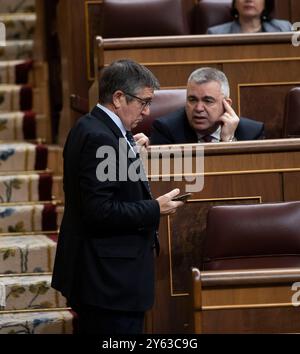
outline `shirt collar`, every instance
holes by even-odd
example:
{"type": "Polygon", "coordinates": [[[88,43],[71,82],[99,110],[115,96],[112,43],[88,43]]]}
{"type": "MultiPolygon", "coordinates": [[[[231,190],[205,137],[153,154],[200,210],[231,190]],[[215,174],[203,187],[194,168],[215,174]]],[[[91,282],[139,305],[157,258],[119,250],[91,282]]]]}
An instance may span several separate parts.
{"type": "Polygon", "coordinates": [[[105,112],[113,121],[118,127],[121,131],[122,134],[126,140],[130,148],[133,151],[134,155],[135,157],[137,152],[135,149],[134,149],[128,140],[126,136],[126,132],[127,132],[120,118],[113,112],[104,106],[99,103],[96,106],[105,112]]]}
{"type": "Polygon", "coordinates": [[[124,137],[126,138],[126,130],[121,120],[115,113],[99,103],[97,105],[98,109],[99,108],[105,112],[113,121],[118,127],[121,131],[124,137]]]}

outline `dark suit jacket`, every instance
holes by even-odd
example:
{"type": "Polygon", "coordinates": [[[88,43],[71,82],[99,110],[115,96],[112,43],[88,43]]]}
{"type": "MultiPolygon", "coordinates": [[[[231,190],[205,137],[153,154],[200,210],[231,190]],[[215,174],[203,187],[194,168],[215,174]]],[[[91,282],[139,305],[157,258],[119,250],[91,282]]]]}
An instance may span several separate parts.
{"type": "MultiPolygon", "coordinates": [[[[151,145],[170,144],[198,143],[198,138],[196,132],[190,127],[184,108],[180,109],[164,117],[158,118],[153,122],[151,136],[151,145]]],[[[240,121],[235,133],[236,140],[254,140],[263,138],[264,134],[264,127],[263,123],[245,118],[240,118],[240,121]]]]}
{"type": "MultiPolygon", "coordinates": [[[[263,26],[264,32],[288,32],[292,30],[291,22],[284,20],[273,19],[269,21],[263,21],[263,26]]],[[[233,22],[228,22],[223,24],[211,27],[208,28],[207,33],[210,34],[226,34],[241,33],[241,29],[240,25],[238,21],[231,21],[233,22]]]]}
{"type": "MultiPolygon", "coordinates": [[[[64,176],[65,210],[59,235],[52,282],[52,286],[66,296],[72,306],[79,304],[86,304],[108,309],[131,311],[144,311],[152,307],[154,296],[154,261],[153,248],[155,233],[159,225],[160,214],[159,205],[156,200],[152,200],[145,182],[118,181],[119,159],[126,162],[126,157],[120,157],[119,145],[119,138],[123,137],[121,132],[112,120],[100,108],[95,107],[92,112],[81,118],[71,130],[68,136],[64,149],[64,176]],[[96,176],[96,170],[100,163],[108,162],[107,155],[96,158],[97,148],[107,146],[112,150],[112,158],[115,152],[116,164],[112,163],[110,167],[117,177],[115,181],[99,181],[96,176]]],[[[130,146],[125,144],[126,153],[130,146]]],[[[127,159],[128,164],[134,161],[127,159]]]]}

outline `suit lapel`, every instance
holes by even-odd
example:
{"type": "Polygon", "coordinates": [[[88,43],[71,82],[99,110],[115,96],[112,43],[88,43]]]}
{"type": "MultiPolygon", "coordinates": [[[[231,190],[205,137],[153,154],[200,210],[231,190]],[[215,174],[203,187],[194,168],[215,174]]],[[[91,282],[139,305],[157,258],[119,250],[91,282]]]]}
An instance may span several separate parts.
{"type": "MultiPolygon", "coordinates": [[[[117,139],[121,138],[125,139],[120,129],[119,128],[107,114],[102,110],[99,107],[95,106],[91,112],[91,115],[95,116],[95,117],[103,123],[113,132],[117,139]]],[[[131,162],[129,163],[133,163],[138,159],[135,157],[129,157],[128,154],[129,150],[132,150],[127,142],[127,149],[126,154],[127,152],[127,159],[131,162]]],[[[149,187],[148,181],[141,181],[143,186],[144,186],[148,194],[151,196],[151,193],[149,187]]],[[[143,168],[142,166],[140,167],[143,168]]],[[[141,163],[142,164],[142,160],[141,163]]]]}
{"type": "Polygon", "coordinates": [[[196,133],[195,133],[194,129],[192,129],[188,121],[188,119],[184,110],[184,128],[183,130],[184,138],[180,140],[183,141],[185,141],[187,143],[196,143],[198,142],[198,138],[196,133]]]}
{"type": "Polygon", "coordinates": [[[91,115],[95,116],[95,117],[111,129],[115,136],[122,139],[123,135],[121,131],[118,127],[108,115],[102,110],[99,107],[95,106],[91,112],[91,115]]]}

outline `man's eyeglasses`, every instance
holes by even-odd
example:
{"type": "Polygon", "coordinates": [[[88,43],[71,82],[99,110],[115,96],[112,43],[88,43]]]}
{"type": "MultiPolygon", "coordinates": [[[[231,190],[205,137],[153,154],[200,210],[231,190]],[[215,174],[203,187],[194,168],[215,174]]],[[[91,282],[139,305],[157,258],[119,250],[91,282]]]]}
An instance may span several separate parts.
{"type": "Polygon", "coordinates": [[[152,100],[150,99],[143,99],[139,97],[129,93],[125,92],[124,93],[124,94],[137,100],[142,104],[142,109],[146,109],[145,108],[150,106],[152,102],[152,100]]]}

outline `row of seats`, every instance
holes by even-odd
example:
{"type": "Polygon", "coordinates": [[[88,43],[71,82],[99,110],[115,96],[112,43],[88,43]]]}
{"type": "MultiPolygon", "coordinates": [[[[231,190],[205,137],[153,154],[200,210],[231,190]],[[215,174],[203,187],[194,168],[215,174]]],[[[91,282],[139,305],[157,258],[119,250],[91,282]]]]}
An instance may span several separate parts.
{"type": "Polygon", "coordinates": [[[225,0],[216,2],[195,0],[145,0],[141,1],[137,0],[132,1],[128,0],[104,0],[102,12],[103,16],[102,20],[103,26],[101,35],[105,38],[132,37],[145,36],[182,35],[198,34],[207,32],[205,26],[230,20],[230,10],[231,0],[225,0]]]}
{"type": "MultiPolygon", "coordinates": [[[[133,37],[146,36],[183,35],[198,34],[202,34],[206,33],[208,27],[232,21],[231,12],[230,14],[232,0],[104,0],[102,11],[102,26],[101,35],[105,38],[133,37]]],[[[274,17],[281,18],[280,13],[274,11],[274,17]]]]}

